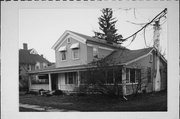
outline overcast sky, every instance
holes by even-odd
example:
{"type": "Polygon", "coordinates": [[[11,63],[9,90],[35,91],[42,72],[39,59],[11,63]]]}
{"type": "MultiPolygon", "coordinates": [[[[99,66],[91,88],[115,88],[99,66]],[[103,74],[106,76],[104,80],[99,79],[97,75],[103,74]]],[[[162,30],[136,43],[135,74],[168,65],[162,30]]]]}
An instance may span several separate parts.
{"type": "MultiPolygon", "coordinates": [[[[39,54],[43,54],[45,58],[52,62],[55,62],[55,52],[51,48],[58,39],[63,33],[65,30],[69,30],[87,35],[92,36],[94,35],[93,31],[99,31],[98,21],[98,17],[102,14],[100,9],[21,9],[19,12],[19,48],[22,48],[23,43],[28,43],[28,48],[34,48],[39,54]]],[[[139,25],[135,25],[127,21],[138,23],[147,23],[164,9],[135,9],[135,15],[134,13],[134,9],[129,10],[119,9],[113,9],[113,15],[118,21],[116,24],[116,28],[118,29],[118,33],[121,34],[125,38],[129,36],[138,30],[143,26],[139,25]]],[[[135,41],[130,45],[128,45],[131,40],[130,38],[127,42],[124,42],[123,46],[129,46],[126,48],[132,49],[136,49],[145,48],[145,45],[143,32],[140,32],[136,37],[135,41]]],[[[161,27],[160,41],[160,45],[162,48],[162,52],[167,51],[167,23],[164,18],[161,23],[165,23],[161,27]]],[[[146,41],[149,46],[153,46],[153,28],[154,27],[150,26],[146,28],[146,41]]]]}

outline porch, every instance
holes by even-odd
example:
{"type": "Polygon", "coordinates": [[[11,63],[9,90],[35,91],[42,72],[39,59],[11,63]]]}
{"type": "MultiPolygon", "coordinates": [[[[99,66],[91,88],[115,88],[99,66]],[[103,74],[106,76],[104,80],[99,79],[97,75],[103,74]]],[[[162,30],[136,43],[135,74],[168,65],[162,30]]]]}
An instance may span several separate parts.
{"type": "Polygon", "coordinates": [[[137,81],[139,77],[135,76],[138,74],[136,70],[130,71],[123,67],[114,68],[111,67],[105,70],[99,70],[83,68],[78,69],[74,70],[58,71],[54,72],[50,71],[46,72],[36,72],[29,74],[29,89],[32,90],[38,90],[42,89],[51,91],[55,90],[59,90],[71,92],[75,92],[83,89],[88,84],[93,84],[88,86],[94,87],[92,86],[97,86],[96,84],[100,82],[103,85],[107,88],[113,89],[114,88],[118,88],[118,90],[121,94],[122,95],[128,95],[132,93],[132,91],[135,91],[138,83],[137,81]]]}

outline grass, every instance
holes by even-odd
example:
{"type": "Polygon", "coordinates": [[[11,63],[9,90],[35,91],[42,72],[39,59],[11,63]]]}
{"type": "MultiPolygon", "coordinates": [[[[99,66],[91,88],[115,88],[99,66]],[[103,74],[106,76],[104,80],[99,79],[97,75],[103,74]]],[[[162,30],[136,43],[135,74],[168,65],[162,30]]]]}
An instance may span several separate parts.
{"type": "MultiPolygon", "coordinates": [[[[120,98],[114,98],[103,95],[97,95],[77,96],[70,96],[66,95],[62,96],[55,96],[49,97],[30,95],[20,95],[20,103],[29,104],[33,104],[43,106],[49,106],[55,108],[68,110],[83,111],[167,111],[167,93],[165,92],[157,92],[159,93],[143,94],[139,95],[135,97],[131,96],[128,96],[128,101],[125,101],[120,98]]],[[[24,110],[19,110],[22,111],[24,110]]]]}

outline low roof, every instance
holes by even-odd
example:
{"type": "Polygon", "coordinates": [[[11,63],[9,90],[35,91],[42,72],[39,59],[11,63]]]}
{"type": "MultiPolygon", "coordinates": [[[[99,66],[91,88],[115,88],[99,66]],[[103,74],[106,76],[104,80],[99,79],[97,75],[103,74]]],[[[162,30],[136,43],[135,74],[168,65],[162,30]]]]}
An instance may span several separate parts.
{"type": "Polygon", "coordinates": [[[112,65],[114,64],[118,65],[121,64],[125,64],[136,59],[148,54],[148,53],[152,51],[153,48],[151,47],[149,48],[147,48],[135,50],[126,50],[128,49],[121,50],[117,50],[113,52],[108,56],[104,59],[107,63],[112,65]]]}
{"type": "Polygon", "coordinates": [[[50,62],[46,59],[38,54],[30,54],[31,50],[20,49],[19,52],[19,63],[22,64],[36,64],[36,62],[44,63],[42,62],[47,63],[49,64],[50,62]]]}

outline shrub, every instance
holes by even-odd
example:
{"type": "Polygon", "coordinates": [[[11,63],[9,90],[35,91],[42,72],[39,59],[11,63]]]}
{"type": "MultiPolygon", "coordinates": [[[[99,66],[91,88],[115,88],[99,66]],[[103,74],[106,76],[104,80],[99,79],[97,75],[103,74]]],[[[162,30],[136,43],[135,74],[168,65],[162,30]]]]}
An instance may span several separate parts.
{"type": "Polygon", "coordinates": [[[53,95],[62,95],[63,93],[63,91],[59,90],[55,90],[53,93],[53,95]]]}

